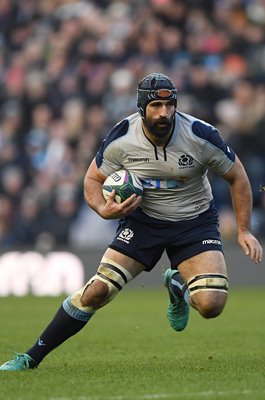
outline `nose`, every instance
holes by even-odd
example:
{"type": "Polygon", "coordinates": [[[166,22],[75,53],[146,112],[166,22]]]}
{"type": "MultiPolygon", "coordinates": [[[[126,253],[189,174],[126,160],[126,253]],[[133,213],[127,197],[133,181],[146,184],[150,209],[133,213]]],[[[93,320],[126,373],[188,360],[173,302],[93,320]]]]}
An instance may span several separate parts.
{"type": "Polygon", "coordinates": [[[169,111],[167,105],[163,104],[164,105],[161,105],[159,112],[159,113],[161,117],[165,117],[169,115],[169,111]]]}

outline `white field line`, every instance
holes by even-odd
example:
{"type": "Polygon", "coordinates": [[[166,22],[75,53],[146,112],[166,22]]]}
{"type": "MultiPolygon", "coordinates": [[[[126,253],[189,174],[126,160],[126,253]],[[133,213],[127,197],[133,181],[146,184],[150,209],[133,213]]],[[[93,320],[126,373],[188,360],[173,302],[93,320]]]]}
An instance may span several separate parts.
{"type": "Polygon", "coordinates": [[[180,393],[162,394],[164,393],[158,394],[135,395],[131,395],[103,396],[92,396],[70,397],[52,397],[47,400],[131,400],[129,399],[138,400],[149,400],[172,399],[185,399],[183,398],[189,399],[189,398],[193,399],[197,397],[206,398],[213,397],[213,395],[216,400],[216,397],[220,398],[225,396],[242,395],[250,396],[251,395],[265,393],[265,391],[261,391],[257,390],[258,391],[248,390],[235,390],[231,391],[214,391],[194,392],[180,393]]]}

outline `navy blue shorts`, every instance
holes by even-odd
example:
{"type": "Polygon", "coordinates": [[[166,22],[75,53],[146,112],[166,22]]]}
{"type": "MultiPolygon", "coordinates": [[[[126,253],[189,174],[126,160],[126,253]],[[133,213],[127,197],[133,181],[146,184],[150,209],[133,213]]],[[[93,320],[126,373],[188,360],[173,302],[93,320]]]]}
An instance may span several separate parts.
{"type": "Polygon", "coordinates": [[[210,250],[217,250],[223,252],[223,248],[219,228],[218,214],[216,209],[212,203],[209,209],[194,219],[176,222],[170,221],[163,221],[148,216],[139,208],[131,215],[120,220],[115,237],[108,247],[118,251],[143,264],[146,271],[152,270],[161,257],[165,250],[173,268],[177,267],[181,262],[203,252],[210,250]]]}

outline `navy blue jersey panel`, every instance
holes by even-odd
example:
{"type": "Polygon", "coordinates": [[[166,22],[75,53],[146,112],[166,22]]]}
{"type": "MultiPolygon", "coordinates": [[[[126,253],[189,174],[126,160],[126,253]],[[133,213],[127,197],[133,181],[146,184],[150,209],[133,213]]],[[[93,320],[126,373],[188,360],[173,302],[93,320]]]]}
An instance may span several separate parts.
{"type": "Polygon", "coordinates": [[[235,154],[233,150],[225,144],[224,140],[223,139],[220,135],[219,131],[215,128],[209,125],[207,125],[199,121],[195,121],[192,125],[192,130],[195,135],[205,140],[210,143],[217,148],[218,148],[223,151],[230,160],[234,162],[235,160],[235,154]]]}
{"type": "Polygon", "coordinates": [[[114,126],[114,127],[104,140],[102,143],[100,148],[96,156],[96,163],[98,168],[101,166],[104,152],[108,145],[115,140],[125,135],[128,131],[129,125],[129,121],[126,119],[114,126]]]}

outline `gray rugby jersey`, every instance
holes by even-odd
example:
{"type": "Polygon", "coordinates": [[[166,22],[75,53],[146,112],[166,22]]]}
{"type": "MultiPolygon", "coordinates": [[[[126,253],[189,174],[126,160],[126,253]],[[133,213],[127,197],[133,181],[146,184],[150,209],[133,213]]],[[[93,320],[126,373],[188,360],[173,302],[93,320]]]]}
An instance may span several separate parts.
{"type": "Polygon", "coordinates": [[[133,114],[116,125],[103,142],[101,147],[96,156],[96,163],[101,173],[106,176],[120,169],[126,169],[133,172],[141,179],[144,189],[143,199],[140,206],[144,212],[150,216],[163,220],[177,221],[194,218],[199,214],[207,210],[213,197],[207,174],[208,168],[212,168],[217,174],[222,175],[229,171],[235,161],[235,153],[224,142],[216,128],[205,122],[197,119],[187,114],[176,112],[174,132],[165,147],[157,147],[146,137],[143,131],[141,116],[137,113],[133,114]]]}

